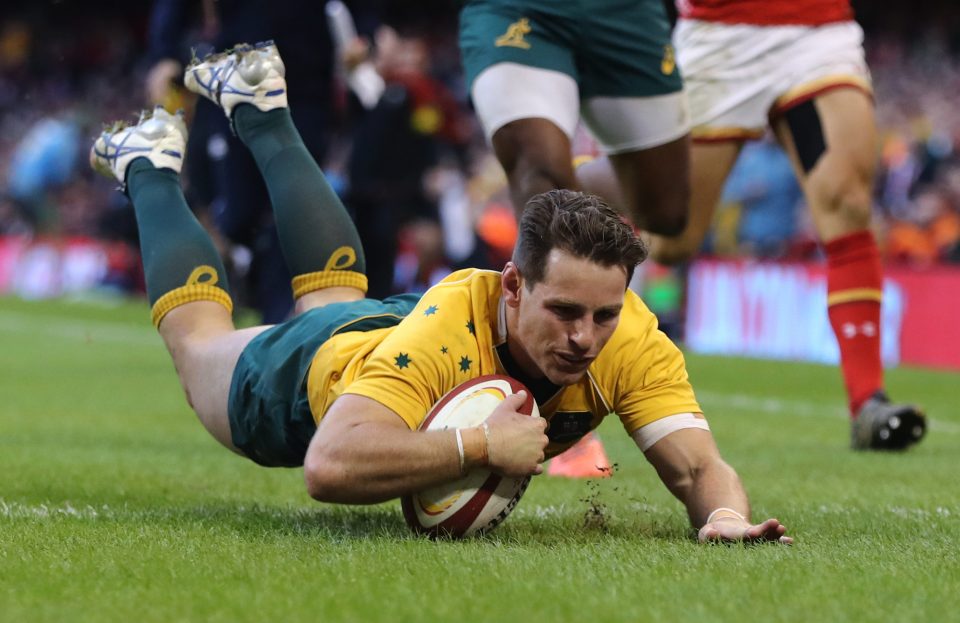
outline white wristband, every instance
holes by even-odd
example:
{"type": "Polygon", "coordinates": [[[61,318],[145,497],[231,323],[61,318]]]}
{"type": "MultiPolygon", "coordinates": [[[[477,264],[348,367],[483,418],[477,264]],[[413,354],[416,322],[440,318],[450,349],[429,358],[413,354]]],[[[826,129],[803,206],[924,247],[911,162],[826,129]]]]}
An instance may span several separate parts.
{"type": "Polygon", "coordinates": [[[460,474],[463,475],[465,466],[465,454],[461,430],[458,427],[455,431],[457,446],[459,457],[459,466],[460,474]]]}
{"type": "Polygon", "coordinates": [[[729,513],[731,514],[730,517],[734,518],[738,518],[743,521],[746,521],[746,518],[739,512],[731,508],[725,507],[719,507],[711,512],[708,516],[705,524],[713,523],[715,515],[722,512],[729,513]]]}

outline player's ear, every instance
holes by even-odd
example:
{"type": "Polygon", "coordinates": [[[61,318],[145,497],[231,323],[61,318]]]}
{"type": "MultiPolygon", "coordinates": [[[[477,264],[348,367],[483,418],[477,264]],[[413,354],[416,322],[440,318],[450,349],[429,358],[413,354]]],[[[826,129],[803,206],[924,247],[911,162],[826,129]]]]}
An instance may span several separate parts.
{"type": "Polygon", "coordinates": [[[517,266],[511,261],[506,264],[502,272],[501,285],[503,299],[508,306],[515,307],[519,306],[522,287],[523,287],[523,279],[517,266]]]}

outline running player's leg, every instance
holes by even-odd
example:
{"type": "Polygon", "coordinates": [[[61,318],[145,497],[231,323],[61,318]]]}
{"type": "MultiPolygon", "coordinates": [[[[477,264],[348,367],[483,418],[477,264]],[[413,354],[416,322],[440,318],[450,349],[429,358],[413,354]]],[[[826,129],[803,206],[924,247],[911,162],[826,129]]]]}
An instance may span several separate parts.
{"type": "Polygon", "coordinates": [[[97,139],[91,152],[91,162],[98,171],[121,181],[133,203],[137,220],[148,293],[154,322],[170,353],[188,401],[205,427],[220,443],[233,450],[227,418],[227,396],[233,369],[241,350],[263,327],[236,332],[232,320],[232,304],[222,263],[214,245],[189,208],[183,196],[178,177],[184,152],[186,130],[180,117],[171,115],[159,108],[151,113],[146,113],[136,126],[109,128],[97,139]]]}
{"type": "Polygon", "coordinates": [[[778,139],[789,154],[811,210],[812,217],[827,258],[828,315],[839,346],[842,371],[852,418],[851,443],[855,449],[902,449],[922,439],[926,428],[925,416],[913,406],[891,404],[883,390],[883,372],[881,356],[881,327],[882,265],[870,225],[877,139],[869,72],[864,59],[862,29],[853,21],[808,28],[800,32],[788,50],[794,82],[777,98],[771,114],[778,139]],[[802,54],[815,49],[817,54],[802,54]]]}
{"type": "Polygon", "coordinates": [[[670,265],[678,264],[690,260],[696,255],[712,225],[714,213],[720,200],[725,182],[736,161],[743,144],[742,139],[712,142],[694,142],[691,148],[690,197],[687,225],[680,235],[670,237],[653,235],[650,242],[651,258],[660,263],[670,265]]]}
{"type": "Polygon", "coordinates": [[[664,236],[676,236],[683,232],[688,219],[690,194],[691,148],[684,96],[680,91],[665,96],[618,98],[592,98],[584,105],[584,120],[597,139],[606,155],[578,166],[575,173],[580,187],[586,191],[603,196],[644,231],[664,236]]]}
{"type": "Polygon", "coordinates": [[[784,110],[774,122],[777,135],[791,158],[807,199],[827,260],[828,315],[839,345],[841,364],[851,416],[855,418],[851,443],[855,448],[900,449],[919,441],[925,431],[925,417],[910,405],[891,405],[884,392],[880,323],[883,279],[879,251],[870,226],[877,139],[872,100],[868,94],[858,88],[838,88],[784,110]]]}
{"type": "Polygon", "coordinates": [[[283,252],[293,278],[292,287],[298,313],[333,302],[363,299],[366,290],[365,261],[358,234],[349,215],[305,146],[291,119],[287,105],[283,63],[275,45],[269,42],[253,46],[241,45],[230,53],[215,55],[193,63],[186,70],[185,83],[188,88],[212,100],[222,107],[240,138],[251,151],[268,188],[283,252]]]}
{"type": "Polygon", "coordinates": [[[641,150],[596,157],[575,157],[574,162],[577,184],[583,191],[600,196],[628,217],[640,228],[655,235],[652,239],[661,239],[665,236],[675,236],[690,229],[682,227],[685,221],[688,225],[695,216],[689,203],[694,199],[687,195],[696,191],[685,181],[695,174],[692,163],[696,147],[685,136],[665,144],[641,150]]]}
{"type": "Polygon", "coordinates": [[[571,148],[569,135],[553,122],[542,118],[526,118],[510,122],[494,131],[491,140],[493,150],[507,176],[511,199],[515,207],[515,215],[519,218],[526,203],[532,196],[556,188],[577,189],[570,153],[571,148]]]}
{"type": "Polygon", "coordinates": [[[778,112],[773,125],[778,138],[790,157],[811,208],[814,224],[821,240],[825,243],[869,229],[872,209],[872,191],[877,159],[877,133],[871,96],[860,89],[848,87],[838,87],[778,112]]]}
{"type": "Polygon", "coordinates": [[[690,170],[691,146],[688,134],[667,143],[640,150],[612,154],[608,156],[618,179],[625,205],[630,206],[628,214],[639,228],[654,234],[676,235],[682,232],[689,220],[688,205],[690,194],[690,170]]]}
{"type": "Polygon", "coordinates": [[[484,70],[473,83],[472,96],[477,114],[487,134],[494,152],[506,173],[517,219],[530,196],[556,188],[576,188],[571,153],[571,139],[579,119],[579,98],[575,79],[562,72],[510,63],[499,63],[484,70]]]}
{"type": "Polygon", "coordinates": [[[768,111],[775,97],[768,82],[775,73],[764,64],[767,56],[757,53],[758,32],[755,27],[723,25],[680,19],[673,33],[677,61],[683,76],[689,109],[692,139],[689,223],[679,236],[666,237],[654,236],[651,245],[651,257],[661,263],[674,264],[690,259],[696,254],[712,224],[713,216],[725,183],[745,141],[761,137],[766,129],[768,111]]]}
{"type": "MultiPolygon", "coordinates": [[[[589,43],[577,47],[583,118],[605,153],[619,185],[622,211],[644,230],[664,235],[678,235],[687,221],[689,190],[689,115],[687,102],[670,39],[670,27],[663,4],[657,0],[639,0],[631,3],[611,2],[601,10],[591,10],[583,13],[584,30],[591,33],[589,43]]],[[[584,184],[584,189],[592,192],[599,189],[584,184]]],[[[580,174],[589,172],[589,164],[580,174]]]]}
{"type": "Polygon", "coordinates": [[[473,104],[486,136],[506,173],[517,218],[530,196],[555,188],[577,188],[571,160],[571,139],[579,121],[579,96],[576,66],[571,48],[576,37],[577,25],[568,8],[559,3],[549,8],[537,3],[472,0],[465,3],[460,16],[460,48],[473,104]]]}

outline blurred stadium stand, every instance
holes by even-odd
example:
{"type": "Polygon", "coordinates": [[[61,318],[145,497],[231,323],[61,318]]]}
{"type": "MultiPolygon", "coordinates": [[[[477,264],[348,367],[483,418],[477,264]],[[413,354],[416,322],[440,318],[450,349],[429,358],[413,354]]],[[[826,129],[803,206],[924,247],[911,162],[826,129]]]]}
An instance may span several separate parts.
{"type": "MultiPolygon", "coordinates": [[[[49,296],[72,292],[136,292],[142,289],[134,223],[125,199],[106,181],[93,178],[86,165],[86,150],[104,120],[129,118],[144,105],[143,77],[147,69],[146,36],[150,2],[67,1],[3,4],[0,14],[0,292],[32,297],[49,296]]],[[[960,294],[960,273],[949,268],[960,261],[960,112],[954,100],[960,91],[960,17],[955,0],[870,2],[854,1],[858,19],[867,33],[866,47],[873,74],[881,133],[880,168],[875,195],[875,225],[887,265],[937,272],[936,285],[898,285],[917,302],[925,286],[960,294]]],[[[443,251],[438,258],[435,243],[422,243],[422,229],[402,232],[397,287],[422,286],[464,261],[498,263],[510,245],[511,229],[503,178],[475,125],[467,128],[468,145],[439,158],[423,181],[438,205],[443,251]]],[[[762,183],[773,179],[768,158],[744,158],[727,192],[707,254],[740,267],[739,258],[757,255],[780,262],[810,262],[819,258],[801,198],[787,185],[762,183]],[[736,186],[753,188],[748,201],[736,186]]],[[[471,119],[456,47],[457,0],[408,3],[397,0],[348,1],[361,31],[369,34],[383,22],[422,39],[430,51],[432,77],[450,90],[465,118],[471,119]]],[[[353,117],[345,90],[337,113],[342,131],[334,140],[325,167],[335,185],[345,182],[353,117]]],[[[960,363],[913,355],[901,347],[894,360],[960,367],[960,363]]],[[[718,279],[718,271],[706,269],[700,275],[718,279]]],[[[830,358],[821,352],[811,359],[830,358]]]]}

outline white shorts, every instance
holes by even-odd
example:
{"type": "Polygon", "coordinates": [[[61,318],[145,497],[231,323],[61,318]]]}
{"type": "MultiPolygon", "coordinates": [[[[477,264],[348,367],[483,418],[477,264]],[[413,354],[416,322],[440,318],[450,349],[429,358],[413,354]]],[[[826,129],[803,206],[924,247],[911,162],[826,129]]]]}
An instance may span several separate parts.
{"type": "Polygon", "coordinates": [[[481,72],[474,81],[471,94],[475,109],[489,141],[497,130],[510,122],[528,118],[542,118],[551,121],[572,139],[581,117],[605,153],[613,154],[644,150],[671,142],[687,134],[690,126],[685,94],[681,92],[645,97],[593,97],[580,102],[578,85],[572,77],[562,72],[505,62],[492,65],[481,72]]]}
{"type": "Polygon", "coordinates": [[[680,19],[673,34],[679,65],[684,78],[695,139],[717,140],[759,137],[765,131],[770,118],[827,90],[840,87],[853,87],[870,94],[872,90],[869,71],[864,58],[862,29],[855,21],[841,22],[817,26],[765,26],[720,23],[680,19]]]}

